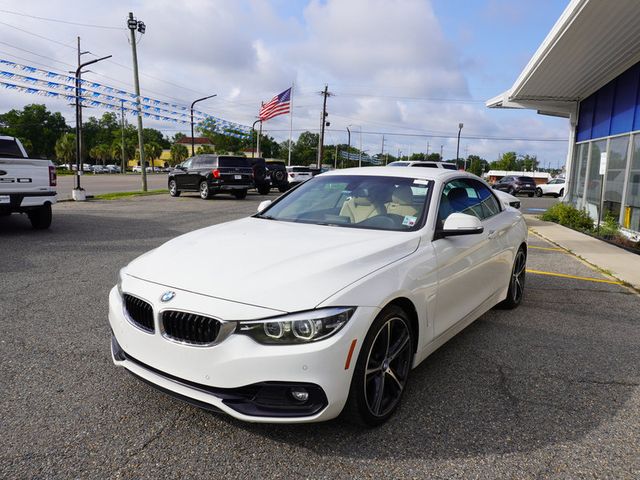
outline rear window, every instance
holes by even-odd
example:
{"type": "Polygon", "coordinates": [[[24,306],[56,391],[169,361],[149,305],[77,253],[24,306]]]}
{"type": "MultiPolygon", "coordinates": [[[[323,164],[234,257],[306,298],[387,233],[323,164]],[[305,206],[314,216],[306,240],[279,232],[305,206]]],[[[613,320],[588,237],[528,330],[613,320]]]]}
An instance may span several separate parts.
{"type": "Polygon", "coordinates": [[[528,177],[520,176],[522,177],[517,177],[517,179],[519,182],[526,183],[534,183],[534,179],[532,177],[528,177]]]}
{"type": "Polygon", "coordinates": [[[311,169],[308,167],[291,167],[291,171],[296,172],[311,172],[311,169]]]}
{"type": "Polygon", "coordinates": [[[14,140],[0,139],[0,157],[4,156],[5,157],[24,158],[23,154],[14,140]]]}
{"type": "Polygon", "coordinates": [[[412,165],[414,167],[419,167],[434,168],[438,168],[437,164],[433,163],[417,163],[412,165]]]}
{"type": "Polygon", "coordinates": [[[398,167],[401,166],[408,166],[409,164],[408,162],[396,161],[388,164],[388,166],[398,167]]]}
{"type": "Polygon", "coordinates": [[[442,166],[444,169],[455,170],[457,171],[457,166],[453,164],[451,164],[443,163],[442,166]]]}
{"type": "Polygon", "coordinates": [[[219,157],[219,162],[218,167],[251,167],[250,160],[244,157],[219,157]]]}

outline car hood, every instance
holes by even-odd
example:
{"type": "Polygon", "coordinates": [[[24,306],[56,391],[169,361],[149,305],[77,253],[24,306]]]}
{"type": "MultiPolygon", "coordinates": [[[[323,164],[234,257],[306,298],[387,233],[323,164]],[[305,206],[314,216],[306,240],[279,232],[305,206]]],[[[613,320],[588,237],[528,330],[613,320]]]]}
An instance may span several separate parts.
{"type": "Polygon", "coordinates": [[[247,218],[198,230],[176,238],[132,261],[125,270],[126,274],[148,281],[213,297],[289,312],[314,308],[337,291],[367,275],[414,252],[419,244],[419,235],[415,232],[392,232],[294,223],[254,218],[247,218]]]}

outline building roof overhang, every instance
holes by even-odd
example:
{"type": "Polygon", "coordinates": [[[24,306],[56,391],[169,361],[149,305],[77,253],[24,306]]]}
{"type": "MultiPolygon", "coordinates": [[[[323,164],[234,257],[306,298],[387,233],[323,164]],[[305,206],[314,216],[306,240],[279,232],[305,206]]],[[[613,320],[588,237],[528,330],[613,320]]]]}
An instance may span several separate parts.
{"type": "Polygon", "coordinates": [[[533,109],[542,114],[568,117],[575,111],[577,103],[587,97],[632,66],[640,60],[640,9],[637,0],[572,0],[511,88],[507,91],[487,101],[488,108],[518,108],[533,109]]]}

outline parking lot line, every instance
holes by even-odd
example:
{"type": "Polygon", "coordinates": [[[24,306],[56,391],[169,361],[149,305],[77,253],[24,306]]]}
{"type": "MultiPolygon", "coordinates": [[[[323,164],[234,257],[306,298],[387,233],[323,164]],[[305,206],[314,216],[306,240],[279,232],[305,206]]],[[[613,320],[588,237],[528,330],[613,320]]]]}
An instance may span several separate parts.
{"type": "Polygon", "coordinates": [[[531,249],[535,249],[549,251],[553,251],[565,253],[569,253],[567,250],[560,248],[542,247],[538,246],[528,245],[528,248],[531,249]]]}
{"type": "Polygon", "coordinates": [[[565,274],[552,272],[541,271],[539,270],[527,269],[526,272],[528,273],[541,275],[554,276],[579,280],[610,284],[617,285],[622,285],[623,282],[611,280],[593,278],[589,277],[584,277],[565,274]]]}

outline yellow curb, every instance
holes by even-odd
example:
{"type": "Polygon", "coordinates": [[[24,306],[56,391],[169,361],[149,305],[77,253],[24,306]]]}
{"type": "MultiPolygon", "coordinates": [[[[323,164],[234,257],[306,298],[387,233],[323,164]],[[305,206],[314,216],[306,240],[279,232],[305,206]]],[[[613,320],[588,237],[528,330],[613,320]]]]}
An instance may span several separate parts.
{"type": "Polygon", "coordinates": [[[536,246],[528,245],[528,248],[531,249],[535,249],[549,251],[553,251],[565,253],[570,253],[566,250],[561,248],[558,248],[542,247],[536,246]]]}
{"type": "Polygon", "coordinates": [[[617,285],[622,285],[624,282],[593,278],[587,277],[576,276],[565,274],[549,272],[541,271],[537,270],[527,269],[526,272],[529,273],[543,275],[553,276],[578,280],[595,282],[598,283],[603,283],[617,285]]]}

